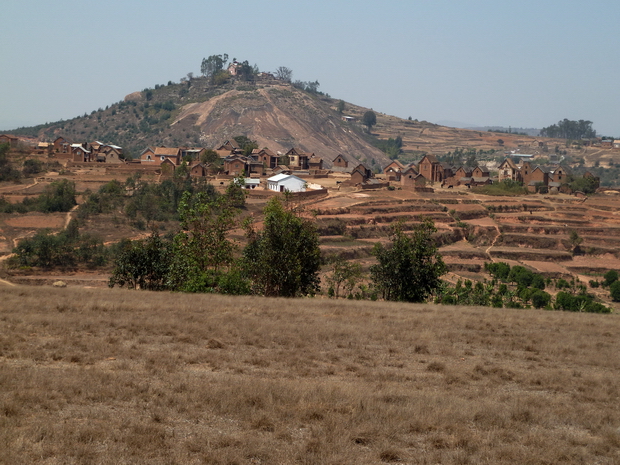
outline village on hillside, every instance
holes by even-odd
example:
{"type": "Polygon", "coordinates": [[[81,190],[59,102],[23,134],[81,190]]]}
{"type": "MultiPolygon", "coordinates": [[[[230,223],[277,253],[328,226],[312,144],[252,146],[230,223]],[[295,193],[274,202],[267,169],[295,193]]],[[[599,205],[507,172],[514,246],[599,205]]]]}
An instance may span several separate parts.
{"type": "MultiPolygon", "coordinates": [[[[574,193],[567,181],[572,169],[559,162],[538,166],[532,156],[507,152],[504,161],[492,170],[486,165],[466,166],[440,162],[435,155],[426,154],[417,162],[405,164],[396,159],[377,172],[354,157],[340,154],[330,162],[331,168],[325,168],[323,158],[294,146],[285,153],[272,151],[268,148],[246,150],[232,138],[212,149],[201,147],[146,147],[135,160],[125,160],[122,147],[97,141],[77,143],[59,135],[53,142],[39,142],[28,148],[28,158],[46,162],[55,161],[68,170],[103,168],[110,174],[144,173],[166,178],[182,171],[190,178],[223,179],[244,178],[245,189],[296,192],[326,191],[319,183],[320,178],[339,177],[338,185],[367,189],[394,188],[431,193],[435,188],[476,187],[508,180],[522,184],[532,193],[574,193]]],[[[20,144],[23,152],[24,141],[14,136],[1,134],[0,141],[14,147],[20,144]]],[[[588,171],[582,176],[591,180],[595,188],[599,187],[600,180],[588,171]]],[[[614,141],[610,148],[620,149],[620,141],[614,141]]]]}

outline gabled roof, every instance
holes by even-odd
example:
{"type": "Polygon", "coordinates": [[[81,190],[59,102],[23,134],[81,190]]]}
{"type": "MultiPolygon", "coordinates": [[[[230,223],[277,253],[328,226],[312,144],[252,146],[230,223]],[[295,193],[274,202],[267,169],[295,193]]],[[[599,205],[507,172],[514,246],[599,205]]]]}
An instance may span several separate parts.
{"type": "Polygon", "coordinates": [[[280,182],[284,180],[289,178],[298,180],[305,183],[306,181],[294,175],[290,174],[281,173],[276,175],[275,175],[267,179],[268,182],[280,182]]]}
{"type": "Polygon", "coordinates": [[[179,153],[179,148],[157,147],[156,146],[154,153],[157,156],[177,156],[179,153]]]}
{"type": "Polygon", "coordinates": [[[410,164],[410,165],[404,168],[402,172],[404,174],[408,173],[408,172],[412,171],[417,175],[419,174],[415,165],[414,164],[410,164]]]}
{"type": "Polygon", "coordinates": [[[394,165],[402,171],[405,167],[401,162],[397,160],[393,160],[392,162],[387,165],[384,169],[384,171],[390,167],[394,165]]]}
{"type": "Polygon", "coordinates": [[[423,156],[419,163],[420,163],[426,158],[429,162],[433,163],[437,163],[438,162],[436,156],[431,154],[431,155],[428,154],[423,156]]]}
{"type": "Polygon", "coordinates": [[[238,149],[240,148],[236,142],[237,141],[231,140],[227,140],[216,150],[221,150],[225,148],[238,149]]]}
{"type": "Polygon", "coordinates": [[[500,169],[506,164],[511,168],[515,170],[520,170],[512,160],[511,158],[506,158],[499,166],[498,168],[500,169]]]}

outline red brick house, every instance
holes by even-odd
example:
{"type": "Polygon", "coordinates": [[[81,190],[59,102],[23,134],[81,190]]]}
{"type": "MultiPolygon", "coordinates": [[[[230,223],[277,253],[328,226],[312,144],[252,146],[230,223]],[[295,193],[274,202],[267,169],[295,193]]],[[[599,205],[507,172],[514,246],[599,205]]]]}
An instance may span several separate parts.
{"type": "Polygon", "coordinates": [[[434,155],[425,155],[418,164],[418,172],[430,182],[442,182],[447,177],[452,176],[451,168],[446,164],[445,166],[438,162],[434,155]]]}
{"type": "Polygon", "coordinates": [[[355,167],[351,173],[351,177],[348,183],[354,185],[361,184],[373,177],[372,172],[367,166],[362,163],[355,167]]]}
{"type": "Polygon", "coordinates": [[[3,134],[1,135],[0,136],[0,144],[4,144],[7,143],[12,147],[16,147],[19,141],[20,140],[16,137],[11,135],[3,134]]]}
{"type": "Polygon", "coordinates": [[[53,152],[57,154],[71,154],[71,148],[72,142],[64,137],[59,137],[54,140],[53,145],[53,152]]]}
{"type": "Polygon", "coordinates": [[[332,162],[333,167],[344,168],[348,168],[348,162],[345,157],[341,154],[339,154],[332,162]]]}
{"type": "Polygon", "coordinates": [[[323,169],[323,159],[319,157],[313,156],[308,161],[308,169],[312,171],[319,171],[323,169]]]}
{"type": "Polygon", "coordinates": [[[400,174],[400,182],[403,189],[419,187],[424,187],[427,181],[425,177],[418,173],[415,167],[415,165],[411,164],[403,170],[400,174]]]}
{"type": "Polygon", "coordinates": [[[296,170],[305,170],[309,169],[308,160],[315,155],[313,153],[309,154],[304,152],[299,149],[292,147],[284,156],[289,158],[289,168],[296,170]]]}
{"type": "MultiPolygon", "coordinates": [[[[401,180],[401,175],[405,167],[402,163],[397,160],[394,160],[383,169],[383,172],[386,177],[386,181],[397,181],[397,182],[401,180]]],[[[416,170],[416,175],[418,174],[416,170]]]]}
{"type": "Polygon", "coordinates": [[[498,167],[498,180],[501,182],[507,179],[520,182],[522,181],[521,173],[519,169],[516,165],[510,158],[506,158],[498,167]]]}
{"type": "Polygon", "coordinates": [[[264,167],[267,169],[271,169],[275,168],[278,164],[279,158],[277,154],[266,148],[261,149],[254,149],[252,153],[252,158],[263,163],[264,167]]]}
{"type": "Polygon", "coordinates": [[[234,176],[247,175],[246,165],[247,159],[244,157],[237,155],[231,155],[224,160],[224,171],[227,175],[234,176]]]}

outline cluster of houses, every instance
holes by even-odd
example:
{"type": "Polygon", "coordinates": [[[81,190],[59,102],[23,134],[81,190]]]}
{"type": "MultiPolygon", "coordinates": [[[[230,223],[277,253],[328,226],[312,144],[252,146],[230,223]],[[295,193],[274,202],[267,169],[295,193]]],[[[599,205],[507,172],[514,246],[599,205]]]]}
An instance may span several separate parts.
{"type": "Polygon", "coordinates": [[[52,142],[39,142],[35,149],[35,153],[50,156],[60,160],[67,160],[79,163],[87,163],[92,162],[120,164],[124,163],[123,150],[119,145],[107,144],[98,141],[92,142],[75,143],[64,137],[58,137],[52,142]]]}
{"type": "MultiPolygon", "coordinates": [[[[52,143],[40,142],[35,149],[37,153],[77,163],[107,163],[158,170],[162,175],[172,174],[180,166],[185,164],[191,177],[202,177],[220,175],[245,178],[247,189],[259,186],[261,177],[268,177],[264,187],[276,191],[304,192],[308,187],[317,188],[298,176],[318,178],[327,177],[329,171],[324,168],[322,158],[294,147],[284,153],[275,153],[267,148],[253,150],[249,155],[233,140],[228,140],[214,150],[218,157],[206,162],[204,155],[207,149],[199,147],[148,147],[140,155],[139,160],[125,161],[121,147],[100,142],[75,143],[64,137],[58,137],[52,143]]],[[[425,155],[419,162],[406,165],[395,159],[383,169],[384,179],[376,179],[372,170],[363,163],[356,162],[351,167],[348,158],[341,154],[332,161],[333,170],[347,173],[351,176],[340,185],[364,188],[378,188],[396,185],[404,189],[424,190],[430,185],[439,184],[443,187],[465,186],[470,187],[489,184],[493,182],[488,169],[480,166],[472,167],[463,166],[457,167],[438,161],[434,155],[425,155]]],[[[550,192],[570,190],[567,185],[567,178],[570,174],[569,169],[562,165],[546,166],[534,165],[527,157],[518,165],[509,156],[498,166],[498,181],[510,180],[522,183],[532,192],[546,191],[550,192]]],[[[18,138],[8,135],[0,135],[0,143],[17,144],[18,138]]],[[[584,176],[598,180],[588,171],[584,176]]]]}
{"type": "MultiPolygon", "coordinates": [[[[510,180],[522,183],[531,192],[538,192],[542,189],[551,192],[561,192],[570,193],[570,189],[567,185],[567,179],[570,174],[570,170],[566,167],[561,165],[548,166],[534,165],[529,161],[525,161],[518,166],[512,159],[506,158],[498,167],[498,181],[510,180]]],[[[594,179],[598,188],[599,178],[587,171],[583,176],[594,179]]]]}
{"type": "Polygon", "coordinates": [[[162,172],[172,172],[179,166],[185,162],[190,170],[190,176],[203,176],[220,173],[230,176],[258,177],[283,173],[302,172],[306,174],[316,175],[328,173],[323,168],[323,160],[312,153],[307,153],[297,148],[292,148],[284,154],[274,152],[267,148],[253,150],[249,155],[245,155],[243,149],[233,140],[228,140],[215,150],[219,158],[219,163],[208,163],[201,161],[207,149],[203,148],[188,148],[148,147],[140,155],[139,160],[141,164],[161,165],[162,172]]]}
{"type": "Polygon", "coordinates": [[[452,187],[464,185],[468,187],[489,184],[493,183],[489,172],[486,168],[478,166],[471,168],[463,166],[457,168],[447,163],[440,163],[434,155],[425,155],[417,164],[413,163],[405,165],[396,160],[385,167],[383,171],[387,180],[393,183],[400,183],[401,187],[405,188],[410,187],[423,187],[430,183],[439,183],[443,187],[452,187]]]}

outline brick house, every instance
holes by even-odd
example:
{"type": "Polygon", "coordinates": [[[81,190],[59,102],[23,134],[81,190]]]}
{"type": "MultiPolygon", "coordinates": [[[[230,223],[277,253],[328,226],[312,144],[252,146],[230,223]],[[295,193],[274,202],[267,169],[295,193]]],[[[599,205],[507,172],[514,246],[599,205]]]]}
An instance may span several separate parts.
{"type": "Polygon", "coordinates": [[[498,178],[500,182],[507,180],[511,180],[521,182],[522,180],[521,172],[514,162],[510,158],[506,158],[498,167],[498,178]]]}
{"type": "Polygon", "coordinates": [[[289,158],[289,165],[291,169],[298,170],[305,170],[309,169],[308,160],[315,155],[313,153],[309,154],[304,152],[299,149],[292,147],[284,156],[289,158]]]}
{"type": "MultiPolygon", "coordinates": [[[[394,160],[383,169],[383,172],[386,177],[386,181],[396,181],[396,182],[400,181],[403,170],[405,170],[405,166],[400,162],[398,160],[394,160]]],[[[416,169],[416,175],[418,174],[416,169]]]]}
{"type": "Polygon", "coordinates": [[[237,177],[241,175],[245,176],[248,174],[246,169],[247,161],[246,157],[238,155],[232,155],[224,159],[224,172],[228,175],[237,177]]]}
{"type": "Polygon", "coordinates": [[[348,162],[345,157],[341,154],[339,154],[332,162],[333,167],[344,168],[348,168],[348,162]]]}
{"type": "Polygon", "coordinates": [[[19,141],[17,137],[10,135],[5,134],[1,134],[0,137],[0,144],[4,144],[7,143],[12,147],[16,147],[19,141]]]}

